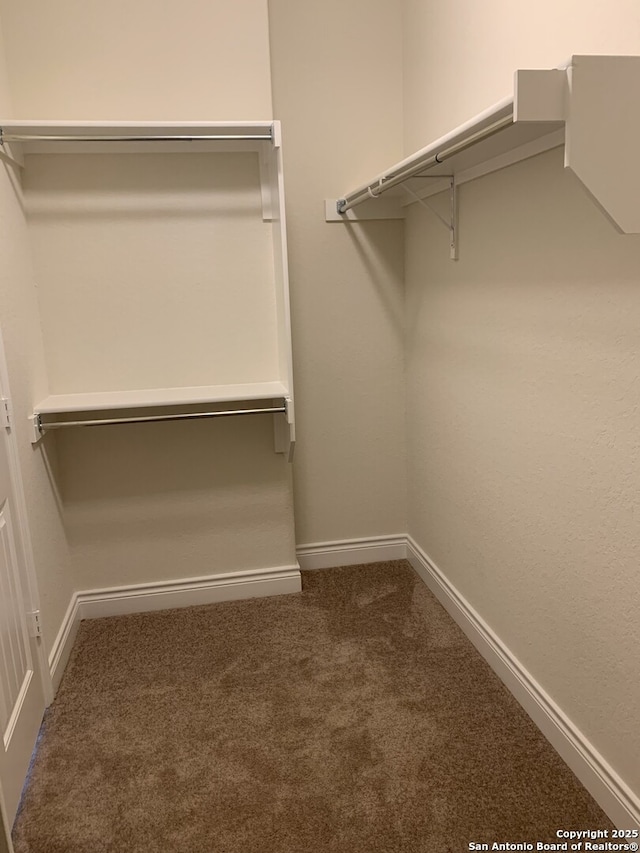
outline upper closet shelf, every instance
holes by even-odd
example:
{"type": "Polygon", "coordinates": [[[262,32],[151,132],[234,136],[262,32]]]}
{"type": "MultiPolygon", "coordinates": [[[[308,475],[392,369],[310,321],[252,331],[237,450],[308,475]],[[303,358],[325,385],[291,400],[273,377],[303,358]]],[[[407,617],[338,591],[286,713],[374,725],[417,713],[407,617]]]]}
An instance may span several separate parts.
{"type": "Polygon", "coordinates": [[[181,405],[254,401],[287,397],[289,392],[283,383],[275,381],[266,382],[226,385],[147,389],[137,390],[77,393],[49,396],[34,407],[34,411],[41,414],[81,412],[181,405]]]}
{"type": "Polygon", "coordinates": [[[280,147],[279,122],[131,122],[127,121],[81,122],[64,122],[49,120],[7,120],[0,122],[0,144],[5,153],[20,159],[22,154],[41,153],[90,153],[140,151],[143,144],[152,144],[156,150],[159,143],[163,152],[172,152],[224,150],[258,150],[264,141],[280,147]]]}
{"type": "Polygon", "coordinates": [[[518,70],[515,75],[514,95],[504,100],[338,199],[326,200],[326,221],[354,221],[366,219],[403,218],[406,205],[447,189],[452,197],[449,219],[440,218],[450,230],[454,257],[456,237],[456,186],[556,147],[565,145],[565,166],[574,172],[594,200],[622,233],[640,233],[640,166],[637,153],[640,145],[640,56],[574,56],[566,66],[551,70],[518,70]],[[380,202],[379,197],[388,193],[387,198],[380,202]]]}

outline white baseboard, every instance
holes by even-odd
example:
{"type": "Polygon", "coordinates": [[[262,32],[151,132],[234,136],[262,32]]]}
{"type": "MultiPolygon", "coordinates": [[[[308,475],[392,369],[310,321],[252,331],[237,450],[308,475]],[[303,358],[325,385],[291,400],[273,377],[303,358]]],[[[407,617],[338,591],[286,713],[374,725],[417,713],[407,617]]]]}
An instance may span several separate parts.
{"type": "Polygon", "coordinates": [[[397,535],[373,537],[364,539],[353,539],[331,542],[316,543],[299,546],[296,551],[300,567],[304,570],[312,570],[359,564],[402,559],[406,558],[406,535],[397,535]]]}
{"type": "Polygon", "coordinates": [[[626,784],[480,616],[413,539],[407,537],[407,558],[414,569],[469,638],[580,781],[619,829],[640,828],[640,799],[626,784]]]}
{"type": "Polygon", "coordinates": [[[70,655],[81,620],[208,604],[241,599],[301,592],[301,580],[300,569],[297,564],[292,566],[250,570],[202,577],[84,591],[74,593],[49,658],[49,664],[55,691],[58,687],[70,655]]]}
{"type": "Polygon", "coordinates": [[[78,593],[73,593],[70,602],[55,640],[49,658],[49,667],[54,696],[57,691],[63,674],[69,659],[77,633],[80,621],[78,601],[78,593]]]}
{"type": "Polygon", "coordinates": [[[78,592],[78,600],[81,620],[184,607],[257,597],[277,595],[301,591],[301,579],[299,566],[251,570],[211,576],[78,592]]]}

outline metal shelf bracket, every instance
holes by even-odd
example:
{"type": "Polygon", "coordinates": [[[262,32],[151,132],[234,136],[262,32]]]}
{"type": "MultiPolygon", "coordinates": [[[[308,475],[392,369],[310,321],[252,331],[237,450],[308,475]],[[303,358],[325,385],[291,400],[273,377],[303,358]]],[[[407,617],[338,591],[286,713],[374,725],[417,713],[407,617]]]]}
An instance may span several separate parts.
{"type": "MultiPolygon", "coordinates": [[[[443,216],[430,204],[423,198],[422,198],[406,184],[401,184],[404,190],[408,193],[420,204],[426,209],[436,216],[439,221],[446,227],[450,235],[450,260],[458,260],[457,231],[457,186],[455,180],[455,175],[447,176],[449,181],[449,193],[450,203],[448,220],[443,216]]],[[[440,180],[446,176],[417,176],[425,179],[440,180]]]]}

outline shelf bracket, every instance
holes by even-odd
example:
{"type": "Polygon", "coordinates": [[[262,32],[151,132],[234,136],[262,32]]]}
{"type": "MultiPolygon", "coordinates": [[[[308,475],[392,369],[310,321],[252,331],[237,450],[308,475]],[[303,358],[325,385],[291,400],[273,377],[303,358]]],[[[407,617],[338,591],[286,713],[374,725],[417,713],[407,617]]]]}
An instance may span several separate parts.
{"type": "Polygon", "coordinates": [[[262,207],[262,217],[264,222],[271,222],[278,219],[278,153],[281,146],[281,127],[279,121],[274,121],[271,130],[271,146],[261,146],[258,152],[262,207]]]}
{"type": "Polygon", "coordinates": [[[427,179],[431,179],[442,180],[442,177],[448,177],[449,183],[449,195],[450,199],[449,220],[442,216],[435,208],[408,186],[405,184],[401,184],[404,190],[408,193],[420,204],[426,209],[430,211],[445,227],[449,231],[450,237],[450,260],[458,260],[457,233],[457,186],[455,180],[455,176],[450,176],[418,176],[427,179]]]}
{"type": "Polygon", "coordinates": [[[37,444],[44,436],[44,431],[42,427],[42,419],[40,413],[36,412],[29,418],[32,430],[31,444],[37,444]]]}
{"type": "Polygon", "coordinates": [[[293,462],[296,436],[295,431],[294,406],[292,398],[288,397],[284,399],[285,413],[274,415],[273,423],[274,429],[274,448],[275,452],[284,454],[289,463],[293,462]]]}
{"type": "Polygon", "coordinates": [[[272,176],[273,165],[272,160],[274,153],[272,148],[268,149],[262,147],[259,152],[259,167],[263,221],[268,222],[275,220],[273,197],[272,181],[273,175],[272,176]]]}
{"type": "Polygon", "coordinates": [[[4,138],[4,131],[0,126],[0,160],[18,169],[24,169],[24,163],[17,159],[16,159],[4,138]]]}

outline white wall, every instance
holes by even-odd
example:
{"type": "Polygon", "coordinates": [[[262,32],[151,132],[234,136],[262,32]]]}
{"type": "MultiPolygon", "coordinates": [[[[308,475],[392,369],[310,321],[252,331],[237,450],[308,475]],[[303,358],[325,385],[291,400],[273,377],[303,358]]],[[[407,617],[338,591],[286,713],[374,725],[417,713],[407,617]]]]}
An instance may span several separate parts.
{"type": "Polygon", "coordinates": [[[272,118],[269,67],[267,0],[185,0],[181,3],[153,0],[110,0],[61,0],[52,4],[35,0],[1,0],[0,11],[6,34],[6,51],[17,118],[169,120],[267,120],[272,118]]]}
{"type": "MultiPolygon", "coordinates": [[[[43,351],[38,309],[19,182],[11,166],[0,164],[0,252],[2,259],[0,266],[0,323],[7,357],[14,414],[14,428],[17,437],[27,503],[42,611],[42,631],[49,651],[71,596],[72,585],[69,568],[69,553],[55,484],[55,454],[47,463],[31,447],[27,419],[35,399],[45,393],[46,385],[43,351]]],[[[12,116],[12,109],[0,36],[0,112],[5,116],[12,116]]]]}
{"type": "Polygon", "coordinates": [[[292,493],[288,463],[273,450],[273,429],[270,415],[250,418],[224,418],[208,421],[133,425],[125,431],[107,427],[59,435],[60,485],[65,511],[65,523],[74,561],[74,582],[77,589],[93,589],[123,584],[153,582],[274,566],[289,566],[295,564],[292,493]]]}
{"type": "MultiPolygon", "coordinates": [[[[563,167],[561,151],[555,151],[460,188],[460,261],[448,261],[446,232],[421,209],[413,209],[407,224],[406,275],[409,532],[630,787],[640,795],[640,738],[636,711],[640,707],[637,519],[640,508],[638,351],[640,304],[640,238],[619,236],[563,167]]],[[[553,67],[574,53],[640,53],[640,11],[636,3],[618,1],[606,5],[571,2],[444,4],[405,0],[405,127],[408,149],[420,147],[510,93],[515,68],[553,67]]]]}
{"type": "Polygon", "coordinates": [[[555,68],[577,54],[637,54],[640,50],[640,10],[635,0],[615,0],[611,3],[602,3],[597,0],[541,0],[537,2],[494,0],[478,3],[456,0],[445,3],[433,3],[426,0],[403,0],[404,54],[405,149],[408,154],[437,138],[513,92],[513,72],[519,68],[555,68]]]}
{"type": "Polygon", "coordinates": [[[274,111],[283,123],[298,428],[295,470],[297,542],[305,544],[404,532],[406,525],[404,465],[404,404],[402,223],[370,223],[352,226],[324,222],[324,199],[336,197],[399,158],[401,151],[401,27],[397,4],[391,0],[329,0],[317,4],[269,0],[274,111]],[[371,49],[384,41],[384,50],[371,49]]]}
{"type": "Polygon", "coordinates": [[[50,390],[54,394],[97,391],[245,383],[276,380],[279,372],[271,223],[263,221],[258,158],[257,152],[216,154],[158,154],[28,155],[24,183],[30,240],[37,279],[50,390]]]}

